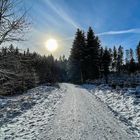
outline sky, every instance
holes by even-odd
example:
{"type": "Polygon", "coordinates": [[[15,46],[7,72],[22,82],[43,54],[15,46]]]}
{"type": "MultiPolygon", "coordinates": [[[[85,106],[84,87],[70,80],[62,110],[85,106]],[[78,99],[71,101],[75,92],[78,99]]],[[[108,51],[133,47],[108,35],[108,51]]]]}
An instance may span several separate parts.
{"type": "Polygon", "coordinates": [[[31,24],[31,28],[29,32],[26,36],[28,38],[26,42],[19,44],[24,48],[29,47],[32,51],[36,51],[42,54],[48,55],[49,53],[45,48],[44,42],[50,38],[54,38],[58,41],[59,49],[52,54],[57,58],[61,55],[65,54],[68,58],[75,33],[78,28],[82,29],[86,33],[90,25],[92,27],[96,35],[98,35],[101,41],[101,45],[105,47],[105,46],[110,47],[122,45],[126,49],[132,48],[135,49],[137,45],[140,40],[140,0],[24,0],[24,5],[28,10],[29,8],[28,17],[31,24]]]}

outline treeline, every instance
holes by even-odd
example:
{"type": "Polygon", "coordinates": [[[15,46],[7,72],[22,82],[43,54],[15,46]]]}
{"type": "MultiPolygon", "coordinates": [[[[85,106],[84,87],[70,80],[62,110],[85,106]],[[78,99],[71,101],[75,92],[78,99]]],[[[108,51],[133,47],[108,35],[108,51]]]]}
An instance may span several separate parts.
{"type": "Polygon", "coordinates": [[[108,76],[109,72],[118,74],[122,73],[126,73],[128,74],[135,73],[137,70],[139,73],[140,69],[140,42],[138,45],[136,49],[136,53],[134,55],[134,50],[132,49],[123,51],[125,49],[121,46],[112,48],[102,47],[99,39],[95,34],[92,28],[90,27],[86,35],[85,34],[83,30],[78,29],[76,33],[71,52],[69,59],[68,75],[71,82],[77,83],[81,83],[105,77],[106,82],[108,82],[108,76]],[[126,54],[125,59],[124,56],[125,52],[126,54]]]}
{"type": "Polygon", "coordinates": [[[17,48],[16,47],[15,49],[13,45],[11,45],[7,48],[8,47],[3,47],[0,51],[0,95],[20,94],[21,93],[40,84],[48,83],[52,84],[56,82],[68,81],[66,80],[67,76],[66,69],[67,61],[65,57],[65,56],[59,58],[61,59],[57,60],[56,61],[52,55],[46,56],[42,56],[36,53],[31,53],[28,48],[26,51],[22,51],[17,48]]]}
{"type": "Polygon", "coordinates": [[[83,83],[88,82],[100,79],[105,79],[106,83],[108,82],[108,76],[110,73],[115,74],[131,74],[136,72],[140,72],[140,42],[135,51],[132,49],[128,50],[124,50],[122,46],[110,48],[105,47],[101,46],[100,40],[95,34],[91,26],[86,34],[82,30],[78,29],[75,35],[75,37],[69,58],[67,60],[64,55],[58,59],[54,59],[53,55],[45,56],[40,55],[35,52],[30,52],[29,49],[23,51],[16,47],[15,49],[13,45],[11,45],[8,47],[2,47],[0,51],[0,95],[20,94],[29,89],[41,84],[45,84],[48,83],[52,85],[58,82],[62,82],[83,83]],[[125,53],[125,58],[124,56],[125,53]]]}

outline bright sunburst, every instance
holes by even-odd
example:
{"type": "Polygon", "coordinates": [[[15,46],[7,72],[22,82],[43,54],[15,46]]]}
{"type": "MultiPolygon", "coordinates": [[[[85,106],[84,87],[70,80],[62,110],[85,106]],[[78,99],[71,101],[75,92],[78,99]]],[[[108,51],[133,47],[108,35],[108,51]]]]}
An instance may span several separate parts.
{"type": "Polygon", "coordinates": [[[53,52],[57,50],[58,46],[57,40],[56,40],[52,38],[48,40],[47,39],[46,46],[47,50],[51,52],[53,52]]]}

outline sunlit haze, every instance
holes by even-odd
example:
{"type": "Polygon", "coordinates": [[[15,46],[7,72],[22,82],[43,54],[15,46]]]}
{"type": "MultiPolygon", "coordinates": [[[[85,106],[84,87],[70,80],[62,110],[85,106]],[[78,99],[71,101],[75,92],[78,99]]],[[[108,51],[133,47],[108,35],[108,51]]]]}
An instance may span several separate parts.
{"type": "Polygon", "coordinates": [[[55,52],[58,48],[58,44],[56,40],[52,38],[50,39],[48,39],[45,44],[46,48],[49,52],[55,52]]]}

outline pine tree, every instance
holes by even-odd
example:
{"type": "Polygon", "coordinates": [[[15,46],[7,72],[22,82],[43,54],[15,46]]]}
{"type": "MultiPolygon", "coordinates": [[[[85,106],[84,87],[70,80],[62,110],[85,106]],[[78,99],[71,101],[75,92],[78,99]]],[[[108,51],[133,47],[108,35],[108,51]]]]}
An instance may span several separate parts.
{"type": "Polygon", "coordinates": [[[12,43],[9,47],[9,49],[8,49],[10,53],[14,53],[15,50],[13,45],[12,43]]]}
{"type": "Polygon", "coordinates": [[[140,41],[139,44],[138,44],[136,49],[138,62],[140,66],[140,41]]]}
{"type": "Polygon", "coordinates": [[[121,66],[123,65],[123,47],[121,46],[119,46],[118,50],[117,63],[117,70],[119,74],[121,70],[121,66]]]}
{"type": "Polygon", "coordinates": [[[125,61],[127,65],[130,61],[130,50],[127,49],[126,52],[126,54],[125,61]]]}
{"type": "Polygon", "coordinates": [[[85,43],[85,37],[83,32],[79,29],[78,29],[76,33],[75,37],[71,51],[71,53],[69,59],[69,79],[73,82],[83,82],[84,79],[83,76],[84,71],[83,73],[84,56],[85,43]]]}
{"type": "Polygon", "coordinates": [[[112,69],[115,69],[111,66],[113,66],[113,51],[110,47],[108,51],[109,51],[111,61],[110,62],[110,69],[114,70],[112,69]]]}
{"type": "Polygon", "coordinates": [[[103,57],[104,51],[103,47],[100,47],[99,56],[99,61],[100,73],[100,75],[101,79],[103,75],[102,76],[103,72],[103,62],[102,64],[103,60],[103,57]]]}
{"type": "Polygon", "coordinates": [[[136,64],[134,58],[134,53],[133,49],[130,48],[129,53],[130,56],[129,57],[130,60],[128,66],[128,70],[130,73],[134,73],[136,70],[136,64]]]}
{"type": "Polygon", "coordinates": [[[114,70],[115,72],[117,68],[117,50],[115,46],[114,45],[113,52],[113,60],[112,67],[114,70]]]}
{"type": "Polygon", "coordinates": [[[108,48],[106,48],[103,55],[103,63],[102,61],[103,65],[103,69],[106,82],[107,84],[108,82],[109,67],[111,62],[111,55],[109,51],[106,49],[108,48]]]}
{"type": "Polygon", "coordinates": [[[1,71],[0,76],[0,81],[1,87],[0,94],[13,94],[22,93],[26,90],[30,88],[35,87],[38,83],[38,75],[37,75],[35,70],[33,66],[32,67],[33,59],[30,55],[30,57],[25,56],[20,53],[18,48],[15,49],[13,45],[11,45],[7,48],[4,48],[4,51],[2,50],[0,58],[1,71]],[[6,54],[5,52],[6,49],[6,54]]]}
{"type": "Polygon", "coordinates": [[[68,81],[67,68],[68,61],[65,57],[65,55],[61,56],[63,57],[60,56],[60,57],[57,63],[58,63],[59,73],[59,81],[62,82],[67,82],[68,81]]]}
{"type": "Polygon", "coordinates": [[[86,74],[87,78],[86,76],[87,79],[91,79],[91,80],[99,78],[99,53],[100,42],[98,38],[99,37],[96,37],[91,27],[90,26],[87,34],[87,40],[86,53],[85,57],[86,65],[86,74]]]}
{"type": "Polygon", "coordinates": [[[133,49],[130,49],[130,62],[133,58],[134,60],[134,54],[133,49]]]}
{"type": "Polygon", "coordinates": [[[18,55],[19,54],[19,50],[17,46],[15,50],[15,55],[18,55]]]}

